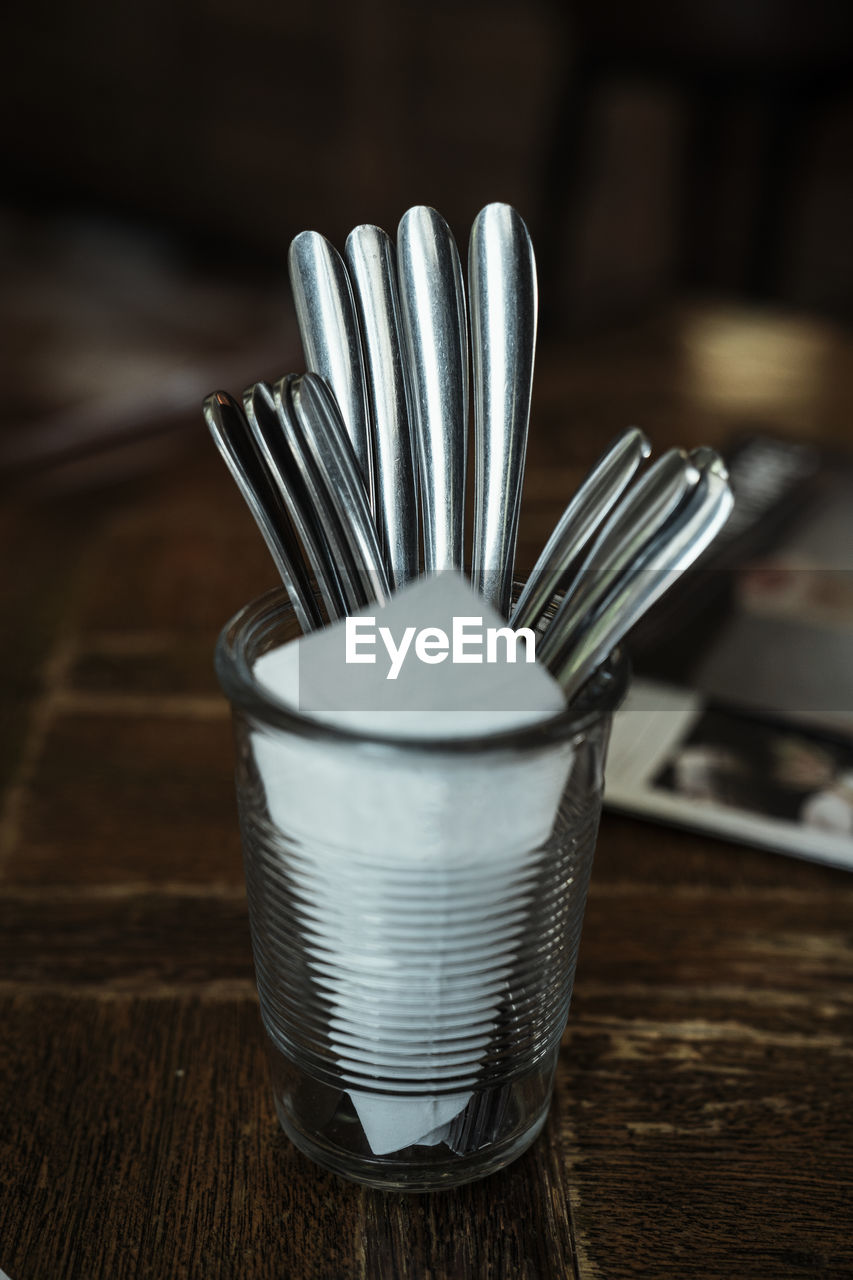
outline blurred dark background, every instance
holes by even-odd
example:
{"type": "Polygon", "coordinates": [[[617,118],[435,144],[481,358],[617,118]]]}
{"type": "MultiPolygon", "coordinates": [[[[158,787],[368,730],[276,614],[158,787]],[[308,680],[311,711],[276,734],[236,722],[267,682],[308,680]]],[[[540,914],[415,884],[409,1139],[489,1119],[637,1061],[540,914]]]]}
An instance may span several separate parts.
{"type": "Polygon", "coordinates": [[[514,203],[529,223],[539,259],[543,343],[566,341],[573,332],[618,325],[678,297],[701,295],[803,310],[848,324],[853,318],[853,7],[848,0],[683,0],[467,3],[321,0],[301,7],[264,0],[148,0],[144,3],[37,1],[14,9],[0,89],[0,251],[5,282],[2,311],[6,475],[111,427],[134,439],[145,424],[185,412],[210,387],[278,373],[298,358],[285,271],[288,241],[306,226],[322,230],[340,247],[352,225],[369,220],[393,230],[408,205],[430,202],[446,216],[465,251],[469,226],[479,207],[496,198],[514,203]]]}

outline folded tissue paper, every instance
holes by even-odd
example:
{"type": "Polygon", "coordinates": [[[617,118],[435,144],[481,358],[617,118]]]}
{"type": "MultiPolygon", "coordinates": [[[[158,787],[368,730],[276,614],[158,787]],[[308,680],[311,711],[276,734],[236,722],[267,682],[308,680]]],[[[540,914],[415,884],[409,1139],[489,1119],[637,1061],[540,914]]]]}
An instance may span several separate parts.
{"type": "Polygon", "coordinates": [[[332,1006],[328,1035],[373,1154],[446,1141],[449,1125],[467,1105],[494,1028],[499,1002],[530,907],[529,888],[573,765],[570,742],[523,752],[499,748],[460,750],[458,740],[506,734],[546,721],[566,709],[562,689],[542,666],[498,637],[490,647],[487,636],[508,624],[458,573],[442,573],[405,587],[388,602],[266,653],[257,660],[252,674],[264,693],[302,715],[345,731],[356,738],[287,735],[257,726],[252,733],[252,750],[271,822],[294,839],[300,851],[287,870],[300,889],[312,975],[332,1006]],[[450,1094],[423,1091],[443,1079],[464,1082],[465,1088],[450,1094]],[[374,1071],[381,1088],[359,1089],[374,1071]],[[378,737],[394,740],[390,748],[364,740],[378,737]]]}

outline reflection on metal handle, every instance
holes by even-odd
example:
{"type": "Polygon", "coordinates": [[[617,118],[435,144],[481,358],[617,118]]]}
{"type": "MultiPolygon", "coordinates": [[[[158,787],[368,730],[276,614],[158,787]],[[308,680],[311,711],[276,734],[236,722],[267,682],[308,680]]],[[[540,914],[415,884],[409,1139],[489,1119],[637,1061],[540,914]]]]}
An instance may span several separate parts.
{"type": "Polygon", "coordinates": [[[616,507],[602,529],[566,591],[563,601],[546,630],[538,655],[545,664],[551,666],[584,619],[595,611],[623,573],[631,566],[652,537],[663,525],[685,495],[698,482],[699,472],[682,451],[674,449],[660,457],[616,507]]]}
{"type": "Polygon", "coordinates": [[[327,385],[318,375],[308,373],[290,381],[290,394],[295,413],[297,428],[313,468],[318,484],[317,508],[331,541],[339,552],[339,564],[354,570],[360,604],[386,603],[391,593],[390,583],[359,470],[335,399],[327,385]]]}
{"type": "Polygon", "coordinates": [[[458,251],[448,225],[435,210],[418,205],[403,215],[398,232],[398,264],[401,310],[410,388],[410,404],[416,431],[423,512],[425,570],[462,569],[468,408],[468,350],[464,287],[458,251]]]}
{"type": "Polygon", "coordinates": [[[730,515],[734,500],[722,461],[708,450],[706,456],[698,462],[699,480],[686,495],[672,516],[665,522],[603,601],[577,625],[548,664],[570,699],[622,638],[708,546],[730,515]]]}
{"type": "Polygon", "coordinates": [[[471,314],[472,364],[474,403],[475,481],[472,583],[505,617],[509,614],[529,421],[537,325],[537,289],[535,259],[529,233],[520,215],[507,204],[491,204],[479,213],[472,227],[469,249],[469,299],[471,314]]]}
{"type": "Polygon", "coordinates": [[[282,579],[302,630],[307,633],[323,625],[323,620],[306,571],[299,545],[287,510],[265,461],[255,442],[247,420],[236,401],[227,392],[215,392],[205,399],[203,413],[210,432],[256,522],[282,579]]]}
{"type": "Polygon", "coordinates": [[[367,225],[355,227],[347,239],[346,254],[364,348],[365,375],[374,434],[376,473],[376,523],[395,590],[417,577],[419,553],[415,457],[410,426],[402,348],[400,312],[394,247],[388,235],[378,227],[367,225]]]}
{"type": "Polygon", "coordinates": [[[289,249],[289,269],[292,290],[307,368],[325,378],[335,397],[355,452],[372,508],[374,496],[373,455],[361,347],[350,280],[342,259],[328,240],[317,232],[305,231],[294,238],[289,249]]]}
{"type": "Polygon", "coordinates": [[[648,440],[638,428],[630,428],[611,445],[581,485],[567,506],[528,578],[511,618],[513,628],[535,628],[540,622],[550,601],[563,586],[572,564],[597,532],[634,475],[643,459],[649,456],[651,448],[648,440]]]}
{"type": "Polygon", "coordinates": [[[289,512],[314,574],[330,619],[334,620],[346,614],[346,603],[335,564],[323,531],[318,522],[313,504],[313,498],[303,479],[298,461],[294,454],[277,404],[268,387],[259,383],[247,391],[244,401],[248,408],[247,416],[256,442],[265,459],[277,488],[289,512]]]}

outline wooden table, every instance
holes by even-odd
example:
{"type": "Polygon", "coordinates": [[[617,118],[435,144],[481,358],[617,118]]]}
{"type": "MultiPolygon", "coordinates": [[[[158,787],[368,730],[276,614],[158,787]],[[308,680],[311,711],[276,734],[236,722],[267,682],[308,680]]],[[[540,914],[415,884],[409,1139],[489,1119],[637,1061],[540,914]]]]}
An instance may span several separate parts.
{"type": "MultiPolygon", "coordinates": [[[[516,1280],[720,1277],[853,1277],[853,879],[837,870],[607,815],[602,824],[569,1027],[547,1131],[516,1164],[485,1182],[426,1197],[380,1194],[347,1184],[311,1165],[279,1132],[271,1103],[254,986],[232,783],[229,716],[212,674],[213,640],[226,617],[275,580],[261,543],[198,419],[198,439],[174,465],[92,496],[32,496],[6,504],[1,515],[4,711],[0,764],[4,793],[0,867],[0,1267],[14,1280],[214,1278],[516,1280]]],[[[658,447],[720,440],[745,425],[844,443],[853,420],[853,338],[813,323],[715,308],[677,310],[636,328],[542,352],[526,491],[522,557],[529,563],[577,481],[609,438],[631,421],[644,425],[658,447]]]]}

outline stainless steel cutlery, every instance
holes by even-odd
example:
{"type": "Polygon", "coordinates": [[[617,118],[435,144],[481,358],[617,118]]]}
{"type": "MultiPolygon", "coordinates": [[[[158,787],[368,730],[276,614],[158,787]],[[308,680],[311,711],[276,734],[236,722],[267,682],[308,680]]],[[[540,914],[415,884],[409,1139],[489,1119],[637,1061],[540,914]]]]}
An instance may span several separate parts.
{"type": "Polygon", "coordinates": [[[425,206],[415,206],[402,217],[398,231],[398,263],[402,321],[407,362],[411,413],[414,424],[423,515],[424,564],[426,573],[463,568],[463,548],[469,395],[468,342],[464,286],[458,250],[448,225],[436,211],[425,206]]]}
{"type": "Polygon", "coordinates": [[[586,478],[567,506],[549,538],[519,596],[510,620],[514,628],[537,627],[557,592],[564,589],[573,563],[588,544],[651,450],[648,440],[638,428],[630,428],[613,443],[586,478]]]}
{"type": "Polygon", "coordinates": [[[419,575],[418,500],[413,431],[409,409],[394,245],[387,233],[376,226],[367,225],[356,227],[347,238],[345,256],[352,280],[357,316],[361,331],[367,391],[375,454],[376,524],[394,590],[419,575]]]}
{"type": "Polygon", "coordinates": [[[288,257],[291,286],[307,368],[325,378],[334,393],[356,455],[371,505],[374,499],[373,455],[361,343],[350,279],[343,260],[326,238],[311,230],[294,237],[288,257]]]}
{"type": "Polygon", "coordinates": [[[574,631],[562,630],[569,625],[557,623],[554,647],[556,656],[548,665],[562,685],[569,700],[635,624],[714,539],[730,515],[734,501],[723,462],[714,454],[697,463],[698,479],[670,517],[646,543],[594,609],[574,621],[574,631]]]}
{"type": "Polygon", "coordinates": [[[722,459],[710,448],[668,451],[636,478],[651,448],[641,429],[629,428],[612,444],[572,497],[512,608],[512,589],[530,409],[537,326],[537,280],[532,243],[522,218],[506,204],[491,204],[477,214],[468,251],[468,303],[457,244],[445,220],[432,208],[416,205],[401,218],[396,247],[380,227],[360,225],[348,236],[344,260],[321,234],[306,231],[293,239],[289,255],[291,282],[308,373],[282,377],[273,389],[259,382],[245,392],[242,407],[221,391],[205,400],[204,419],[264,538],[305,632],[388,598],[422,573],[468,570],[475,588],[518,628],[537,632],[537,657],[552,670],[570,699],[652,604],[712,541],[734,503],[722,459]],[[469,405],[473,398],[474,505],[469,563],[464,552],[469,405]]]}
{"type": "Polygon", "coordinates": [[[204,401],[204,416],[212,436],[255,519],[284,583],[303,631],[308,632],[324,624],[309,580],[296,534],[280,484],[263,453],[254,440],[240,406],[227,392],[215,392],[204,401]]]}
{"type": "Polygon", "coordinates": [[[243,399],[248,425],[291,518],[293,526],[304,549],[307,564],[315,579],[330,620],[345,616],[349,604],[328,527],[324,522],[317,501],[312,475],[290,421],[289,411],[283,414],[269,387],[261,382],[245,391],[243,399]]]}
{"type": "Polygon", "coordinates": [[[504,204],[491,204],[479,213],[472,227],[469,249],[469,283],[473,377],[475,490],[472,559],[472,583],[505,617],[510,613],[514,566],[531,401],[537,322],[537,282],[533,248],[526,226],[514,209],[504,204]]]}

